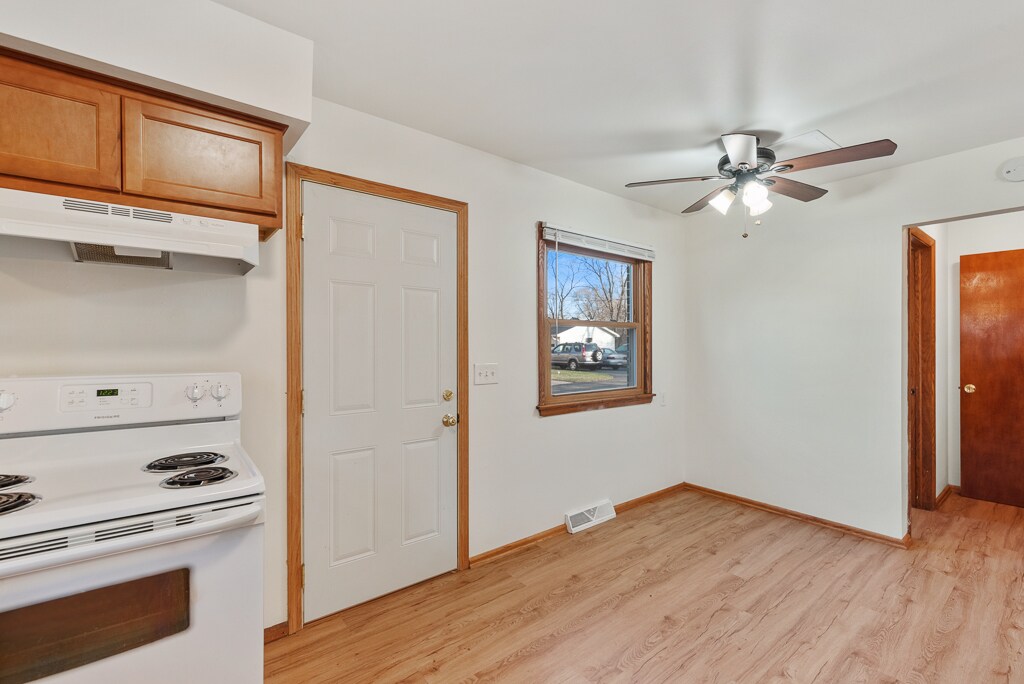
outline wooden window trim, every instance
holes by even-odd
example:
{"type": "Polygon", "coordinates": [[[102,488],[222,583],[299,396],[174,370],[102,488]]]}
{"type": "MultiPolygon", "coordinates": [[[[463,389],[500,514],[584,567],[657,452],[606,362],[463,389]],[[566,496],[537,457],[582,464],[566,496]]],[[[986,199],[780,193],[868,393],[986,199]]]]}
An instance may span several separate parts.
{"type": "Polygon", "coordinates": [[[650,404],[655,396],[652,390],[652,327],[651,323],[652,279],[652,262],[636,259],[629,259],[572,246],[559,247],[569,252],[602,258],[612,256],[618,260],[632,263],[634,267],[633,298],[633,322],[588,321],[601,326],[636,329],[637,359],[637,387],[619,390],[606,390],[565,395],[552,395],[550,382],[551,364],[550,329],[552,323],[547,314],[547,248],[554,243],[543,238],[543,224],[539,223],[538,228],[537,271],[538,359],[539,401],[536,409],[542,417],[633,405],[650,404]]]}

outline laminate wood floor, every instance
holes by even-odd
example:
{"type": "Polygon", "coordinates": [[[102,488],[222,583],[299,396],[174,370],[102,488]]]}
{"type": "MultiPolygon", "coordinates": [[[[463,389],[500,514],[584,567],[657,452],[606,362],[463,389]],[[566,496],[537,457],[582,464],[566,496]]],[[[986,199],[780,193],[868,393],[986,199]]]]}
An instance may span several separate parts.
{"type": "Polygon", "coordinates": [[[627,512],[611,522],[573,536],[561,535],[469,571],[447,575],[348,610],[266,646],[266,679],[270,683],[359,682],[946,682],[965,684],[1024,681],[1024,509],[950,496],[938,512],[913,511],[914,547],[904,551],[688,490],[627,512]]]}

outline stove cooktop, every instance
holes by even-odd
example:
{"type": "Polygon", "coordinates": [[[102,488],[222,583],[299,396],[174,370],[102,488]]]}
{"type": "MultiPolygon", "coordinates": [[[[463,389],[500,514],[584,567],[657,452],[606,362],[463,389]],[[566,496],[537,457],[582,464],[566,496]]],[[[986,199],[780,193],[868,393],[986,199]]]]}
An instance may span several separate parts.
{"type": "Polygon", "coordinates": [[[264,494],[264,480],[240,444],[240,423],[235,420],[70,433],[46,434],[0,440],[0,473],[11,474],[11,486],[0,493],[33,494],[26,503],[12,502],[1,512],[0,539],[149,513],[264,494]],[[14,484],[14,475],[31,474],[26,481],[14,484]]]}
{"type": "MultiPolygon", "coordinates": [[[[228,460],[227,456],[221,453],[208,451],[174,454],[151,461],[143,470],[148,473],[157,473],[162,474],[175,473],[171,476],[159,481],[159,486],[169,489],[181,489],[215,485],[236,477],[238,473],[225,467],[216,467],[212,465],[228,460]]],[[[0,493],[0,516],[24,509],[42,498],[33,494],[21,492],[0,493]]],[[[34,477],[23,475],[0,474],[0,490],[6,490],[36,481],[34,477]]]]}

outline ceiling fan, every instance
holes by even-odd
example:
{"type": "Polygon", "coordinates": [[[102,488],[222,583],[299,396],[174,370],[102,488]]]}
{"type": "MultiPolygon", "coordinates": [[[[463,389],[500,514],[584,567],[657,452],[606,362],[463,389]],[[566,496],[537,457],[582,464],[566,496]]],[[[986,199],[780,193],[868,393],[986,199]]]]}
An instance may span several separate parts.
{"type": "Polygon", "coordinates": [[[756,216],[770,209],[772,204],[768,199],[768,192],[774,192],[806,202],[817,199],[826,194],[827,190],[779,176],[761,177],[766,174],[780,174],[892,155],[898,146],[892,141],[885,139],[804,156],[777,163],[775,154],[770,148],[758,146],[759,137],[748,134],[728,134],[721,137],[727,153],[718,161],[718,175],[667,179],[628,183],[627,188],[664,184],[717,179],[732,179],[732,184],[717,188],[688,207],[681,213],[694,213],[709,205],[725,215],[737,196],[741,196],[751,215],[756,216]]]}

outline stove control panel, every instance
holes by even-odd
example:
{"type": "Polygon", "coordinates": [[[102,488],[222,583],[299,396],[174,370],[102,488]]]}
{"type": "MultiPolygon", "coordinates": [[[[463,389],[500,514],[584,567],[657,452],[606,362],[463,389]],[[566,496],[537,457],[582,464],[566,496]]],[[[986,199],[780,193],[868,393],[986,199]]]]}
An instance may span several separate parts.
{"type": "Polygon", "coordinates": [[[185,422],[235,418],[240,415],[242,406],[241,378],[239,373],[224,373],[104,376],[0,378],[0,436],[23,433],[140,424],[185,422]]]}
{"type": "Polygon", "coordinates": [[[60,391],[60,410],[64,412],[75,411],[93,411],[111,409],[127,409],[144,408],[152,406],[153,388],[151,383],[139,383],[121,384],[108,383],[104,384],[74,385],[63,385],[60,391]]]}

